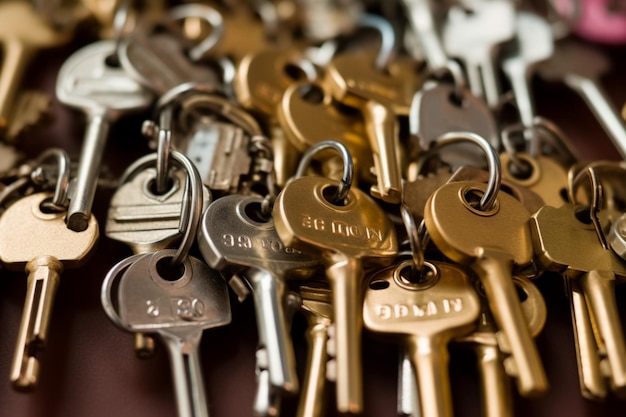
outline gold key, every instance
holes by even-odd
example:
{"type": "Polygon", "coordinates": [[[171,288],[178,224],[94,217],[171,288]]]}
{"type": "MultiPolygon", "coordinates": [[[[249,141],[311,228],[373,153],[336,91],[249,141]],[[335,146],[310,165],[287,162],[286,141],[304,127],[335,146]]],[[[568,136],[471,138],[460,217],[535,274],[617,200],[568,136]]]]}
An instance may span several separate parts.
{"type": "MultiPolygon", "coordinates": [[[[604,381],[600,377],[602,369],[608,369],[608,375],[602,375],[610,379],[613,390],[618,393],[626,393],[626,345],[614,293],[616,276],[622,277],[626,276],[626,263],[597,238],[602,234],[594,226],[591,220],[585,220],[585,207],[565,204],[558,208],[546,206],[534,214],[530,223],[533,240],[538,260],[545,269],[562,273],[566,279],[578,281],[570,288],[576,291],[579,285],[580,291],[570,293],[572,298],[575,330],[579,332],[578,328],[589,329],[589,323],[597,333],[595,342],[598,352],[604,351],[596,362],[598,355],[578,357],[580,382],[584,397],[602,398],[605,393],[604,381]],[[606,368],[602,368],[601,362],[606,362],[606,368]],[[588,315],[582,312],[586,307],[588,315]]],[[[593,350],[593,345],[589,346],[588,332],[577,333],[580,337],[577,341],[577,355],[593,350]]]]}
{"type": "Polygon", "coordinates": [[[98,225],[94,217],[90,217],[87,229],[81,232],[75,232],[67,228],[64,221],[65,213],[42,211],[42,204],[50,200],[52,193],[38,193],[22,198],[8,207],[0,218],[0,259],[6,268],[17,271],[25,269],[28,273],[27,294],[18,334],[17,345],[12,364],[10,377],[15,390],[29,390],[35,387],[39,378],[39,362],[37,355],[46,345],[50,318],[60,275],[64,268],[77,268],[83,264],[94,247],[98,237],[98,225]]]}
{"type": "Polygon", "coordinates": [[[513,157],[506,153],[500,155],[503,172],[503,179],[513,183],[527,188],[541,196],[547,206],[559,207],[567,201],[564,198],[568,182],[568,177],[567,170],[555,160],[547,156],[538,156],[534,158],[527,154],[519,152],[513,157]],[[516,171],[512,158],[516,158],[525,168],[516,171]]]}
{"type": "Polygon", "coordinates": [[[397,116],[408,116],[413,95],[419,86],[419,81],[414,63],[404,60],[398,60],[391,63],[385,72],[375,70],[375,55],[370,53],[346,53],[335,57],[327,67],[325,81],[335,99],[351,107],[357,108],[363,113],[366,129],[374,159],[374,168],[378,183],[371,188],[371,194],[375,197],[391,203],[400,203],[401,189],[402,171],[401,173],[397,116]]]}
{"type": "MultiPolygon", "coordinates": [[[[455,340],[455,342],[469,344],[474,348],[478,361],[478,366],[481,388],[481,401],[485,417],[502,417],[513,416],[513,404],[509,381],[503,366],[504,358],[498,345],[497,328],[488,307],[484,294],[481,298],[482,311],[476,331],[464,337],[455,340]]],[[[529,279],[515,275],[513,279],[516,287],[524,296],[521,305],[531,336],[535,338],[539,335],[545,324],[547,317],[547,308],[541,292],[529,279]]]]}
{"type": "Polygon", "coordinates": [[[519,394],[526,396],[538,396],[548,390],[548,381],[536,346],[528,330],[513,283],[512,274],[514,266],[522,267],[531,264],[533,252],[528,222],[531,216],[523,205],[509,195],[499,192],[493,206],[481,210],[475,207],[474,201],[484,194],[485,185],[475,182],[455,182],[440,187],[428,200],[425,211],[425,223],[432,240],[443,254],[453,260],[470,266],[478,275],[483,286],[496,322],[502,333],[502,338],[512,356],[505,365],[509,374],[516,375],[519,394]]]}
{"type": "Polygon", "coordinates": [[[364,122],[361,116],[357,114],[347,114],[334,103],[330,94],[322,85],[310,82],[299,82],[291,85],[285,90],[277,112],[277,117],[287,139],[301,152],[305,152],[310,146],[330,138],[344,144],[352,155],[359,179],[371,184],[373,180],[370,170],[373,164],[371,148],[365,136],[364,122]]]}
{"type": "Polygon", "coordinates": [[[243,107],[261,116],[271,131],[272,144],[274,151],[274,164],[277,184],[282,186],[295,171],[299,157],[299,153],[277,127],[276,112],[283,94],[287,87],[300,78],[312,80],[316,78],[317,74],[315,69],[309,62],[305,60],[303,54],[292,48],[266,50],[245,56],[238,66],[233,83],[237,98],[243,107]]]}
{"type": "Polygon", "coordinates": [[[448,369],[449,354],[446,347],[450,341],[471,331],[480,313],[480,300],[467,274],[458,266],[437,262],[424,262],[423,280],[419,283],[413,283],[408,277],[408,272],[414,265],[409,261],[377,272],[370,280],[366,289],[363,307],[363,317],[365,328],[376,333],[393,334],[400,338],[408,351],[417,375],[418,394],[422,416],[437,417],[452,417],[452,402],[448,369]]]}
{"type": "Polygon", "coordinates": [[[333,319],[332,293],[325,282],[310,280],[297,288],[302,302],[301,311],[307,320],[308,326],[306,335],[308,346],[307,363],[298,406],[296,417],[322,417],[324,410],[324,390],[327,373],[326,369],[329,358],[327,347],[329,332],[333,319]]]}
{"type": "Polygon", "coordinates": [[[278,235],[286,245],[305,252],[320,254],[333,293],[336,345],[336,367],[337,410],[347,413],[360,413],[363,409],[361,355],[360,343],[362,322],[361,305],[361,289],[364,278],[364,267],[389,264],[398,251],[395,230],[385,212],[366,194],[355,188],[349,189],[345,198],[333,199],[333,193],[338,190],[336,183],[321,177],[301,177],[290,180],[279,194],[274,204],[273,215],[278,235]]]}
{"type": "Polygon", "coordinates": [[[3,52],[2,68],[0,74],[0,134],[4,135],[12,117],[11,110],[25,70],[37,50],[41,48],[50,48],[64,44],[70,40],[70,33],[57,32],[38,14],[30,2],[22,0],[23,1],[6,1],[0,3],[0,39],[2,40],[3,52]]]}

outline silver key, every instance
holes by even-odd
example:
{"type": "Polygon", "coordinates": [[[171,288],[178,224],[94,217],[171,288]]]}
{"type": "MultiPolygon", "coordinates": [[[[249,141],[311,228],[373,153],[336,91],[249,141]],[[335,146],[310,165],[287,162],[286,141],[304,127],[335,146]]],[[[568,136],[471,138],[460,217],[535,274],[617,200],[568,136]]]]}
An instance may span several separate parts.
{"type": "Polygon", "coordinates": [[[112,41],[100,41],[88,45],[77,51],[67,59],[59,71],[56,87],[56,96],[61,103],[81,110],[86,114],[88,123],[82,148],[79,165],[75,180],[70,189],[70,203],[66,223],[69,228],[76,231],[86,230],[96,189],[96,185],[110,124],[125,113],[144,110],[151,104],[153,97],[149,92],[127,75],[123,69],[108,64],[116,49],[116,43],[112,41]]]}
{"type": "MultiPolygon", "coordinates": [[[[488,140],[494,148],[498,149],[499,145],[498,129],[492,113],[483,102],[466,89],[457,89],[452,84],[438,83],[426,83],[426,85],[415,94],[411,105],[410,116],[410,127],[411,133],[417,140],[419,144],[417,146],[421,152],[428,150],[439,137],[451,131],[463,131],[475,133],[488,140]],[[457,98],[462,104],[452,99],[453,95],[460,92],[462,96],[457,98]]],[[[461,144],[454,147],[446,155],[442,155],[442,160],[456,167],[463,165],[476,165],[477,159],[482,164],[484,155],[477,146],[461,144]]]]}
{"type": "Polygon", "coordinates": [[[532,128],[534,126],[535,108],[531,89],[529,85],[529,80],[535,66],[541,62],[547,60],[552,55],[554,48],[554,40],[550,25],[542,18],[529,12],[518,12],[516,16],[516,36],[517,46],[514,52],[509,54],[503,59],[502,68],[510,82],[515,97],[515,101],[522,124],[526,130],[525,138],[531,144],[530,154],[534,156],[537,152],[532,149],[533,145],[532,128]]]}
{"type": "MultiPolygon", "coordinates": [[[[173,170],[170,178],[171,187],[164,195],[159,195],[154,192],[153,184],[156,179],[156,168],[143,169],[138,172],[131,167],[123,176],[121,184],[111,199],[106,224],[106,235],[111,239],[125,243],[132,249],[135,254],[151,252],[170,247],[182,236],[179,229],[182,207],[185,196],[185,181],[186,173],[182,170],[173,170]]],[[[205,190],[203,198],[205,207],[209,205],[210,193],[205,190]]]]}
{"type": "Polygon", "coordinates": [[[277,235],[272,218],[264,219],[259,213],[263,199],[258,197],[238,195],[229,195],[214,201],[204,213],[198,235],[198,242],[201,253],[210,266],[219,270],[232,270],[246,278],[253,289],[260,347],[265,348],[270,380],[273,387],[292,394],[298,391],[298,383],[291,337],[287,328],[284,308],[286,279],[303,278],[310,274],[318,264],[318,260],[284,245],[277,235]]]}
{"type": "Polygon", "coordinates": [[[175,389],[179,417],[208,417],[208,410],[199,356],[199,344],[204,330],[229,324],[231,320],[229,297],[226,283],[218,273],[196,258],[189,256],[180,269],[170,270],[168,263],[175,255],[175,250],[167,249],[157,252],[134,256],[117,264],[108,274],[103,284],[101,296],[104,309],[112,320],[125,330],[133,332],[148,332],[157,333],[166,345],[169,352],[175,389]],[[117,297],[118,313],[113,308],[111,289],[113,281],[119,279],[117,297]]]}
{"type": "Polygon", "coordinates": [[[552,58],[539,67],[539,74],[544,78],[550,81],[560,81],[564,83],[582,97],[611,140],[623,159],[626,159],[626,128],[617,110],[610,100],[608,95],[599,82],[599,78],[610,70],[610,62],[606,56],[597,50],[571,39],[559,41],[552,58]]]}
{"type": "Polygon", "coordinates": [[[451,7],[448,13],[448,18],[442,32],[442,41],[449,56],[459,58],[465,65],[469,86],[474,96],[485,99],[490,108],[497,108],[500,103],[500,87],[494,61],[497,53],[499,45],[513,38],[515,33],[515,9],[511,2],[503,0],[479,1],[471,11],[467,12],[460,7],[451,7]]]}
{"type": "Polygon", "coordinates": [[[407,17],[409,25],[417,39],[425,60],[432,71],[437,71],[447,66],[448,59],[441,41],[438,32],[433,11],[433,1],[429,0],[401,0],[407,12],[407,17]]]}

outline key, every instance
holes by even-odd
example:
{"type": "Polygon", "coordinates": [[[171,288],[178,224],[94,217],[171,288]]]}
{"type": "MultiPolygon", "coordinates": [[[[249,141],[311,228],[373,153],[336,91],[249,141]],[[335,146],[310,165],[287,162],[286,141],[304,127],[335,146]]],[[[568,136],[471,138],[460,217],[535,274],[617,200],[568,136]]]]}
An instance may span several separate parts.
{"type": "Polygon", "coordinates": [[[436,72],[446,67],[448,59],[443,46],[435,20],[432,0],[402,0],[402,4],[406,10],[408,23],[423,53],[423,57],[431,71],[436,72]]]}
{"type": "Polygon", "coordinates": [[[444,255],[457,262],[469,265],[478,275],[486,293],[490,308],[512,355],[508,368],[515,374],[519,393],[523,396],[529,397],[541,395],[548,389],[548,381],[537,349],[525,324],[523,314],[513,285],[512,274],[513,268],[529,265],[532,259],[533,251],[528,223],[530,215],[521,203],[505,193],[499,192],[494,207],[481,211],[473,207],[470,202],[484,192],[485,185],[474,182],[454,182],[443,186],[433,193],[426,205],[424,218],[427,229],[433,242],[444,255]]]}
{"type": "Polygon", "coordinates": [[[415,370],[422,416],[451,417],[453,413],[448,367],[449,355],[446,347],[450,341],[471,331],[480,313],[480,301],[466,273],[460,268],[450,264],[430,262],[424,264],[428,272],[422,284],[413,284],[404,276],[412,266],[412,262],[408,261],[375,273],[370,279],[365,291],[363,306],[363,319],[365,328],[375,333],[390,334],[396,336],[407,350],[415,370]]]}
{"type": "Polygon", "coordinates": [[[102,289],[102,303],[106,313],[122,329],[132,332],[153,332],[158,334],[167,347],[169,354],[179,417],[208,417],[208,410],[199,352],[200,341],[204,330],[226,325],[232,321],[227,285],[221,276],[197,258],[188,257],[180,268],[172,268],[168,263],[174,256],[177,250],[165,249],[156,252],[134,256],[117,264],[106,276],[102,289]],[[113,310],[112,297],[112,284],[114,280],[118,280],[117,301],[119,311],[113,310]]]}
{"type": "Polygon", "coordinates": [[[600,77],[610,70],[610,63],[606,56],[594,49],[572,40],[563,40],[558,43],[552,58],[542,64],[539,68],[539,74],[544,78],[550,81],[559,81],[564,83],[575,92],[581,96],[609,137],[622,158],[626,158],[626,129],[618,111],[609,98],[599,81],[600,77]]]}
{"type": "MultiPolygon", "coordinates": [[[[165,194],[161,195],[154,193],[153,185],[156,180],[156,169],[148,168],[137,172],[132,165],[124,174],[120,185],[113,195],[110,202],[105,229],[105,233],[108,238],[127,244],[132,250],[134,254],[147,253],[172,247],[181,237],[180,228],[180,220],[183,202],[186,197],[184,187],[186,174],[181,170],[172,171],[171,179],[171,187],[165,194]]],[[[138,357],[143,358],[151,357],[154,352],[154,341],[148,336],[135,332],[135,352],[138,357]]],[[[204,197],[204,207],[208,205],[210,197],[209,192],[205,190],[204,197]]]]}
{"type": "Polygon", "coordinates": [[[296,393],[299,389],[292,343],[285,316],[284,306],[286,294],[285,281],[290,279],[305,278],[319,265],[316,259],[300,252],[281,242],[276,232],[272,219],[263,217],[261,213],[262,198],[252,196],[230,195],[219,198],[210,205],[203,215],[198,237],[200,250],[207,263],[214,268],[235,273],[248,281],[253,290],[260,348],[265,349],[271,385],[281,393],[296,393]]]}
{"type": "Polygon", "coordinates": [[[53,304],[61,273],[66,268],[77,268],[84,264],[96,244],[99,234],[97,221],[91,216],[86,229],[79,233],[65,228],[64,213],[43,211],[41,205],[52,197],[52,193],[36,193],[20,199],[8,207],[0,217],[0,260],[7,269],[18,271],[24,270],[28,273],[27,290],[23,313],[18,332],[16,348],[11,367],[10,378],[14,388],[18,390],[33,390],[39,381],[40,365],[38,354],[46,347],[50,319],[52,314],[53,304]],[[39,235],[37,240],[32,238],[39,235]]]}
{"type": "MultiPolygon", "coordinates": [[[[525,187],[539,195],[546,205],[554,207],[559,207],[567,201],[563,198],[567,193],[568,176],[567,171],[564,167],[551,157],[539,155],[534,157],[522,152],[517,152],[514,157],[504,152],[500,155],[503,179],[520,187],[525,187]],[[524,166],[524,170],[516,169],[512,159],[515,158],[524,166]]],[[[533,210],[528,210],[532,213],[536,212],[540,207],[533,210]]]]}
{"type": "MultiPolygon", "coordinates": [[[[345,112],[334,103],[329,92],[324,88],[323,84],[307,82],[299,82],[291,85],[285,91],[277,111],[277,118],[285,136],[299,152],[304,152],[310,147],[329,138],[342,143],[350,151],[359,178],[367,183],[373,183],[371,171],[373,163],[369,142],[365,138],[365,130],[363,120],[358,114],[349,114],[345,112]],[[319,95],[319,100],[312,99],[315,95],[319,95]]],[[[321,158],[327,160],[334,157],[334,155],[321,158]]]]}
{"type": "Polygon", "coordinates": [[[223,27],[223,34],[219,41],[210,52],[211,55],[217,57],[229,57],[237,66],[245,56],[249,54],[254,54],[270,48],[274,45],[267,28],[260,19],[248,10],[242,7],[222,12],[224,22],[223,27]]]}
{"type": "Polygon", "coordinates": [[[491,109],[499,108],[501,101],[501,92],[495,65],[495,60],[500,44],[513,39],[515,32],[515,7],[510,1],[495,0],[497,1],[480,1],[467,12],[460,7],[454,6],[449,9],[446,23],[442,30],[442,42],[449,56],[458,58],[464,63],[470,89],[474,96],[484,99],[491,109]]]}
{"type": "Polygon", "coordinates": [[[301,312],[306,318],[308,325],[306,334],[308,349],[304,379],[296,416],[301,417],[320,417],[324,416],[325,403],[324,392],[328,363],[330,359],[327,346],[329,339],[329,333],[333,320],[332,293],[325,282],[309,281],[307,283],[298,287],[298,293],[302,300],[301,312]]]}
{"type": "Polygon", "coordinates": [[[307,253],[320,254],[333,294],[333,314],[335,318],[336,354],[337,373],[336,377],[337,405],[338,412],[357,413],[363,411],[361,354],[360,343],[362,322],[359,303],[364,274],[364,266],[389,264],[398,251],[395,231],[385,212],[371,199],[358,189],[352,188],[343,204],[334,204],[328,200],[336,186],[334,182],[321,177],[299,177],[288,182],[276,199],[273,210],[274,223],[281,240],[288,246],[307,253]]]}
{"type": "Polygon", "coordinates": [[[187,53],[185,44],[171,33],[166,32],[154,33],[149,29],[145,28],[141,30],[137,30],[120,45],[119,56],[120,64],[129,75],[139,83],[159,95],[163,95],[173,88],[190,81],[194,81],[214,87],[218,91],[223,88],[221,78],[217,73],[215,69],[201,63],[192,61],[187,53]]]}
{"type": "MultiPolygon", "coordinates": [[[[584,217],[585,213],[571,204],[564,204],[559,209],[546,206],[533,215],[530,224],[536,253],[541,266],[547,270],[560,272],[567,279],[577,281],[582,292],[575,295],[585,300],[591,322],[597,333],[596,338],[597,350],[605,350],[605,358],[600,353],[600,363],[591,363],[585,366],[591,358],[579,357],[579,375],[585,396],[597,397],[602,395],[603,388],[585,384],[593,379],[586,375],[590,366],[597,367],[602,371],[602,363],[606,362],[608,373],[605,377],[610,379],[613,390],[618,393],[623,393],[626,387],[626,343],[622,329],[614,293],[614,288],[616,276],[622,277],[626,275],[626,263],[607,247],[603,247],[591,221],[585,221],[584,217]]],[[[586,351],[589,347],[585,345],[577,348],[577,354],[586,351]]],[[[577,344],[585,343],[585,339],[578,339],[577,344]]],[[[574,324],[579,325],[577,316],[574,324]]],[[[583,326],[586,319],[581,317],[583,326]]]]}
{"type": "Polygon", "coordinates": [[[276,181],[279,186],[284,185],[288,178],[292,176],[296,169],[299,158],[299,153],[278,128],[277,111],[284,91],[295,81],[302,79],[313,81],[317,78],[317,71],[311,62],[307,60],[302,52],[293,48],[275,48],[248,55],[243,58],[237,69],[233,83],[237,98],[244,108],[259,115],[265,122],[271,131],[272,145],[274,152],[274,163],[276,175],[276,181]]]}
{"type": "Polygon", "coordinates": [[[371,194],[375,197],[394,204],[400,202],[402,174],[400,164],[397,116],[408,116],[412,98],[419,85],[417,70],[410,61],[393,61],[385,72],[377,71],[374,66],[375,56],[369,53],[344,53],[333,58],[326,70],[325,81],[335,99],[362,112],[365,120],[365,127],[373,154],[375,172],[377,179],[377,184],[371,188],[371,194]]]}
{"type": "Polygon", "coordinates": [[[516,16],[516,47],[514,52],[508,54],[503,58],[501,66],[511,85],[514,95],[514,99],[522,124],[526,130],[525,137],[531,146],[528,152],[534,156],[537,152],[533,147],[535,140],[531,137],[534,124],[534,118],[536,114],[532,92],[529,84],[529,80],[536,65],[546,60],[552,56],[554,49],[554,41],[550,26],[542,17],[526,12],[518,12],[516,16]]]}
{"type": "MultiPolygon", "coordinates": [[[[498,417],[513,416],[513,403],[508,380],[503,364],[508,360],[503,356],[498,344],[498,331],[487,305],[483,302],[483,308],[477,330],[471,334],[454,341],[472,345],[475,349],[478,361],[481,387],[481,400],[484,417],[498,417]]],[[[525,298],[520,299],[522,310],[531,335],[534,339],[541,333],[547,318],[547,307],[539,289],[528,279],[514,275],[513,280],[518,291],[523,294],[525,298]]],[[[481,300],[486,301],[482,296],[481,300]]]]}
{"type": "MultiPolygon", "coordinates": [[[[495,120],[492,113],[483,102],[472,94],[469,90],[444,83],[427,83],[415,93],[410,110],[410,130],[416,142],[413,146],[412,154],[416,157],[421,153],[431,148],[432,144],[436,142],[439,137],[451,131],[463,131],[476,133],[489,141],[494,148],[498,149],[500,140],[495,120]],[[460,93],[462,97],[454,97],[460,93]]],[[[457,168],[463,165],[476,165],[479,160],[481,165],[484,160],[484,156],[474,144],[460,144],[453,147],[441,155],[441,159],[457,168]]]]}
{"type": "Polygon", "coordinates": [[[64,62],[57,77],[56,90],[57,99],[64,105],[79,109],[87,115],[87,125],[78,168],[74,182],[71,186],[70,199],[66,222],[68,227],[75,231],[81,231],[87,228],[96,189],[96,185],[110,124],[123,114],[145,110],[152,103],[152,95],[137,83],[122,69],[109,64],[111,56],[115,53],[116,45],[114,41],[100,41],[88,45],[75,52],[64,62]]]}
{"type": "Polygon", "coordinates": [[[0,3],[0,39],[2,39],[3,51],[2,69],[0,73],[0,133],[3,137],[14,115],[13,108],[21,82],[22,77],[33,57],[38,49],[51,48],[59,46],[69,41],[72,33],[66,32],[58,32],[47,24],[43,18],[39,15],[30,2],[24,1],[11,1],[0,3]]]}

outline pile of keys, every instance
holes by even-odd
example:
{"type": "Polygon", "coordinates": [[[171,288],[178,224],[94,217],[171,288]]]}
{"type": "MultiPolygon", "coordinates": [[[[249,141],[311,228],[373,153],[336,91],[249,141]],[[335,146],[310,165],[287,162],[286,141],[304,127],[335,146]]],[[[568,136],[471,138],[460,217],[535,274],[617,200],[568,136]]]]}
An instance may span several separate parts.
{"type": "Polygon", "coordinates": [[[622,159],[626,156],[626,127],[598,80],[611,64],[590,42],[626,43],[626,15],[611,1],[403,0],[384,2],[345,0],[178,2],[87,1],[57,2],[11,0],[0,2],[0,32],[5,38],[0,86],[1,173],[0,190],[0,260],[4,269],[28,272],[27,294],[10,375],[15,390],[32,391],[40,379],[40,352],[46,347],[54,300],[63,270],[83,266],[103,238],[128,246],[133,253],[102,275],[101,301],[105,314],[121,329],[133,333],[136,356],[150,358],[161,341],[168,350],[179,417],[207,417],[212,393],[205,388],[198,350],[204,330],[231,324],[231,304],[252,298],[258,334],[256,353],[256,396],[249,409],[254,416],[278,416],[284,399],[297,397],[299,417],[368,413],[363,393],[363,336],[399,346],[398,416],[452,417],[454,409],[448,365],[450,346],[469,347],[476,353],[483,416],[513,416],[513,384],[520,397],[539,398],[560,381],[549,382],[535,340],[545,325],[549,309],[533,280],[546,275],[560,276],[570,304],[581,396],[598,401],[626,394],[626,343],[614,288],[626,275],[626,165],[625,161],[583,161],[561,129],[536,111],[531,76],[562,83],[582,96],[622,159]],[[49,147],[31,160],[20,149],[20,142],[50,116],[53,102],[78,111],[73,122],[86,124],[79,157],[73,160],[65,149],[49,147]],[[105,219],[92,214],[95,195],[107,186],[106,174],[120,162],[105,159],[111,129],[129,115],[144,122],[128,135],[143,139],[145,154],[129,165],[115,183],[105,219]],[[21,88],[21,79],[38,49],[61,47],[73,40],[76,45],[57,72],[54,97],[21,88]],[[307,321],[308,354],[304,365],[297,364],[291,330],[296,314],[307,321]]]}

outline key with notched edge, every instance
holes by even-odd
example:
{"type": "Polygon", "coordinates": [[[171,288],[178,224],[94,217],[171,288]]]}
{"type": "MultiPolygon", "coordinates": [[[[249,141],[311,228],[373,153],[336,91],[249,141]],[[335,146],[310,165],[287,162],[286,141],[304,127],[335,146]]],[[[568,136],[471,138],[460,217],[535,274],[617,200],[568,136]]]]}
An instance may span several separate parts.
{"type": "Polygon", "coordinates": [[[526,208],[512,196],[499,192],[492,208],[483,210],[474,207],[473,200],[482,196],[486,186],[476,181],[447,183],[433,193],[427,202],[424,215],[425,224],[433,242],[444,255],[457,262],[468,265],[477,273],[484,288],[494,318],[501,331],[501,337],[511,354],[505,365],[508,373],[516,377],[519,394],[528,397],[541,395],[547,391],[549,386],[543,365],[536,346],[526,325],[519,299],[513,284],[512,275],[515,267],[523,268],[531,264],[533,251],[529,227],[530,214],[526,208]]]}
{"type": "Polygon", "coordinates": [[[99,235],[98,225],[92,214],[89,219],[86,229],[81,232],[75,232],[65,227],[65,212],[51,212],[42,208],[42,204],[51,198],[52,194],[46,193],[37,193],[20,199],[7,208],[0,218],[0,259],[6,268],[17,271],[25,269],[28,274],[27,293],[22,317],[18,333],[17,345],[12,364],[10,377],[15,390],[31,390],[38,384],[40,367],[38,354],[46,345],[54,298],[58,287],[60,275],[64,268],[78,268],[85,262],[95,246],[99,235]]]}
{"type": "Polygon", "coordinates": [[[213,202],[204,213],[198,233],[198,245],[204,258],[213,268],[238,274],[248,281],[253,291],[260,347],[265,349],[271,385],[281,393],[296,393],[299,389],[294,352],[285,314],[286,280],[307,278],[314,273],[319,264],[318,259],[294,249],[283,243],[276,232],[272,217],[264,218],[261,212],[262,201],[261,197],[238,195],[234,194],[222,197],[213,202]]]}
{"type": "Polygon", "coordinates": [[[384,211],[368,195],[353,187],[342,204],[333,204],[329,199],[336,188],[336,182],[320,177],[306,176],[290,180],[279,194],[274,204],[273,215],[278,235],[286,245],[305,252],[320,255],[333,293],[336,345],[336,366],[337,409],[341,412],[359,413],[363,410],[361,349],[362,307],[360,302],[365,267],[390,264],[398,251],[395,229],[384,211]]]}

